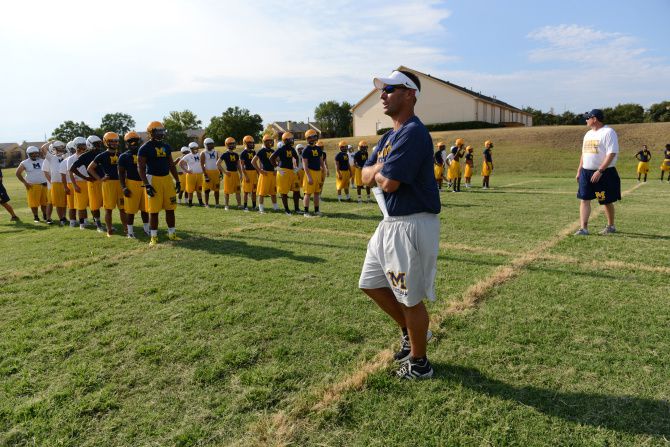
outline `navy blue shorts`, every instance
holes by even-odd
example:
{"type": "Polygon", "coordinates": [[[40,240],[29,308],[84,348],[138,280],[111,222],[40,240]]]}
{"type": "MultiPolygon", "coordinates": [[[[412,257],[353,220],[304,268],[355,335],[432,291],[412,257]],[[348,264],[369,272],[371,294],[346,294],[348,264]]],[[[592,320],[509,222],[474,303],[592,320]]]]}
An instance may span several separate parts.
{"type": "Polygon", "coordinates": [[[0,204],[2,204],[6,203],[10,201],[10,198],[3,184],[0,183],[0,204]]]}
{"type": "Polygon", "coordinates": [[[621,180],[615,167],[610,167],[605,170],[597,183],[591,183],[591,177],[597,170],[592,170],[582,169],[580,172],[577,198],[584,200],[590,200],[597,199],[600,205],[616,202],[621,199],[621,180]]]}

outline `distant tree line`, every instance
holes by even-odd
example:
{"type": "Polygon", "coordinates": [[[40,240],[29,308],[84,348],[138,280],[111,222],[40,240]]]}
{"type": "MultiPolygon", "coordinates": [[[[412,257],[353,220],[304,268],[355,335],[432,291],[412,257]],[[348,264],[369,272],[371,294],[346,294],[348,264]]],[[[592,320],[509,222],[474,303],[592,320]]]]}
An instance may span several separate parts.
{"type": "MultiPolygon", "coordinates": [[[[263,120],[260,115],[251,113],[248,109],[237,107],[229,107],[220,115],[212,117],[209,124],[205,128],[205,136],[213,138],[217,144],[222,145],[225,139],[230,136],[234,137],[239,143],[245,135],[250,135],[259,140],[263,131],[263,120]]],[[[103,116],[100,125],[96,127],[91,126],[84,122],[66,121],[53,130],[51,138],[66,142],[71,140],[78,136],[87,137],[95,134],[101,138],[108,131],[116,132],[120,137],[123,149],[123,135],[131,130],[143,131],[142,127],[136,129],[136,123],[130,114],[123,113],[111,113],[103,116]]],[[[352,135],[352,115],[350,110],[352,106],[347,102],[326,101],[318,105],[315,110],[315,119],[324,136],[331,137],[343,137],[352,135]]],[[[172,111],[161,119],[167,131],[166,141],[174,150],[188,144],[191,140],[185,131],[202,128],[203,122],[190,110],[172,111]]]]}
{"type": "MultiPolygon", "coordinates": [[[[608,107],[602,108],[605,118],[606,124],[619,124],[653,122],[670,122],[670,101],[664,101],[652,105],[647,109],[638,104],[630,103],[624,104],[620,104],[614,107],[608,107]]],[[[533,126],[550,125],[577,125],[585,123],[582,113],[574,113],[570,111],[566,111],[561,114],[556,114],[551,108],[548,113],[531,107],[527,107],[522,110],[531,114],[533,118],[533,126]]]]}

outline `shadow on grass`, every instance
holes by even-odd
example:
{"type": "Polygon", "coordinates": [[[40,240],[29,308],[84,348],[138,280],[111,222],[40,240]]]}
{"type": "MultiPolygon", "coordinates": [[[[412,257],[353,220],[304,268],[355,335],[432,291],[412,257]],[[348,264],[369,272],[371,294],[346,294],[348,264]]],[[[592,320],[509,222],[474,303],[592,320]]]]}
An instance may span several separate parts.
{"type": "Polygon", "coordinates": [[[296,254],[295,252],[274,247],[268,244],[263,246],[251,245],[243,241],[234,239],[215,239],[198,236],[188,232],[179,232],[179,235],[183,240],[176,243],[179,248],[206,252],[212,254],[218,254],[243,257],[259,261],[278,258],[284,258],[299,262],[312,263],[323,263],[327,260],[320,257],[296,254]]]}
{"type": "Polygon", "coordinates": [[[15,222],[7,222],[2,231],[1,232],[2,234],[15,233],[22,232],[28,230],[36,230],[41,231],[59,227],[58,222],[51,225],[48,225],[43,221],[36,223],[31,220],[29,221],[20,220],[15,222]],[[8,228],[8,230],[4,230],[4,228],[8,228]]]}
{"type": "MultiPolygon", "coordinates": [[[[300,246],[311,246],[327,248],[353,250],[358,249],[364,254],[367,246],[367,241],[362,239],[357,239],[357,244],[342,245],[332,244],[321,242],[325,239],[317,239],[319,240],[301,241],[295,245],[300,246]]],[[[247,240],[255,240],[269,242],[284,243],[288,243],[288,242],[279,238],[273,238],[256,236],[252,236],[248,234],[236,235],[230,236],[237,240],[242,239],[247,240]]],[[[346,238],[342,236],[337,236],[341,239],[346,238]]]]}
{"type": "Polygon", "coordinates": [[[637,233],[633,232],[617,231],[619,235],[627,237],[643,239],[660,240],[670,240],[670,236],[666,236],[654,234],[637,233]]]}
{"type": "Polygon", "coordinates": [[[446,364],[437,364],[435,369],[437,378],[450,382],[454,381],[472,390],[532,407],[542,413],[578,423],[595,427],[604,427],[611,430],[633,434],[670,437],[670,401],[649,399],[632,396],[614,396],[581,392],[567,392],[528,386],[514,386],[486,376],[476,369],[446,364]]]}
{"type": "Polygon", "coordinates": [[[329,218],[338,218],[354,220],[367,220],[376,221],[380,222],[383,218],[383,217],[380,211],[378,215],[361,215],[353,213],[331,212],[324,213],[324,217],[329,218]]]}

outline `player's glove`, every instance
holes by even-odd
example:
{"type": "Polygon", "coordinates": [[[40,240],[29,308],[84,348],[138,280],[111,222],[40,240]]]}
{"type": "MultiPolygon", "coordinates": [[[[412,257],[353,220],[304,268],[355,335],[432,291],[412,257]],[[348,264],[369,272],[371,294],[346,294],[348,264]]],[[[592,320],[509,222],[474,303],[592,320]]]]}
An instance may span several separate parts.
{"type": "Polygon", "coordinates": [[[156,192],[156,191],[152,185],[148,184],[142,186],[146,189],[146,191],[148,196],[153,198],[156,192]]]}
{"type": "Polygon", "coordinates": [[[178,195],[181,191],[181,185],[179,181],[177,181],[175,185],[176,192],[178,195]]]}

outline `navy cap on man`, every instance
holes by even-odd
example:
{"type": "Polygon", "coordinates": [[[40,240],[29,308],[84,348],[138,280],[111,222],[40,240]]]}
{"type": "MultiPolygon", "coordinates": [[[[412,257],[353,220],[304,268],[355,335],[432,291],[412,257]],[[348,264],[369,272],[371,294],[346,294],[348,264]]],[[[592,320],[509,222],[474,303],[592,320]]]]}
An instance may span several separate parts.
{"type": "Polygon", "coordinates": [[[601,109],[592,109],[591,111],[584,114],[584,119],[589,119],[593,117],[597,118],[598,121],[603,122],[604,122],[604,115],[601,109]]]}

